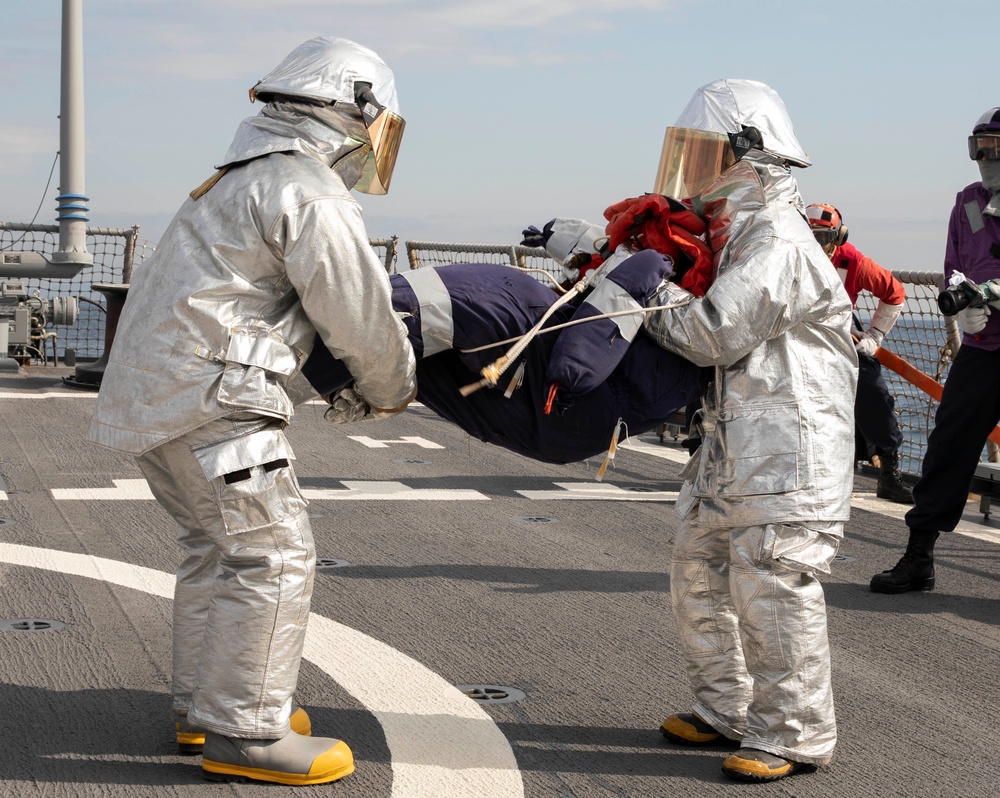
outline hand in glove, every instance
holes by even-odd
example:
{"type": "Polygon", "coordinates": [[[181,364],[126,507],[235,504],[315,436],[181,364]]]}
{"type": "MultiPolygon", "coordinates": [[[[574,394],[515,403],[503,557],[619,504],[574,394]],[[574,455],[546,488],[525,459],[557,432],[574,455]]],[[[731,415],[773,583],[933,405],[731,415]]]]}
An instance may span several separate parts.
{"type": "Polygon", "coordinates": [[[520,246],[540,248],[544,248],[552,234],[552,228],[555,221],[554,219],[546,223],[541,231],[533,225],[522,231],[523,239],[520,246]]]}
{"type": "Polygon", "coordinates": [[[856,351],[860,354],[864,354],[870,356],[874,356],[875,351],[880,347],[884,336],[878,329],[869,328],[858,337],[855,342],[856,351]]]}
{"type": "Polygon", "coordinates": [[[324,413],[324,419],[333,424],[345,424],[360,421],[375,420],[390,417],[404,410],[413,397],[397,408],[387,410],[371,407],[352,384],[327,397],[330,406],[324,413]]]}
{"type": "Polygon", "coordinates": [[[982,285],[983,290],[987,293],[991,300],[989,303],[990,306],[996,308],[1000,308],[1000,279],[995,278],[988,281],[982,285]]]}
{"type": "Polygon", "coordinates": [[[964,332],[968,334],[974,334],[979,332],[986,326],[988,318],[991,312],[989,305],[977,307],[968,307],[960,311],[957,315],[957,320],[959,325],[964,332]]]}

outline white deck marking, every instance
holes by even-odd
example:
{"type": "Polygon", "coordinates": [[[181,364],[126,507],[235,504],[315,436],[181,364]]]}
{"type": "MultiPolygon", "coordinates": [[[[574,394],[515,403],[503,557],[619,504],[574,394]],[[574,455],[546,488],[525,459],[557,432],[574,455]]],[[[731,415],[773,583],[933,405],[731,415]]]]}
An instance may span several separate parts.
{"type": "MultiPolygon", "coordinates": [[[[996,521],[987,521],[978,510],[978,501],[970,501],[967,505],[962,517],[955,529],[955,533],[992,543],[1000,544],[1000,524],[996,521]]],[[[893,503],[876,497],[874,492],[854,492],[851,498],[852,509],[859,509],[902,520],[911,506],[893,503]]],[[[905,546],[905,539],[901,538],[900,546],[905,546]]]]}
{"type": "MultiPolygon", "coordinates": [[[[0,391],[0,398],[9,399],[27,399],[32,400],[40,398],[85,398],[96,399],[98,392],[87,389],[72,390],[68,391],[37,389],[33,388],[20,391],[14,390],[0,391]]],[[[329,405],[324,399],[318,397],[302,403],[309,405],[329,405]]],[[[425,406],[417,402],[411,402],[406,409],[421,409],[425,406]]]]}
{"type": "Polygon", "coordinates": [[[55,398],[85,398],[96,399],[98,391],[91,391],[82,389],[78,391],[51,391],[32,389],[21,391],[0,391],[0,399],[25,399],[29,400],[55,398]]]}
{"type": "Polygon", "coordinates": [[[392,501],[490,501],[489,497],[474,489],[416,489],[399,482],[375,482],[342,480],[341,484],[345,486],[346,490],[329,489],[302,489],[303,496],[308,500],[369,500],[392,501]]]}
{"type": "MultiPolygon", "coordinates": [[[[511,746],[492,719],[479,705],[419,662],[380,641],[316,613],[310,614],[304,655],[372,713],[382,727],[392,760],[392,798],[524,798],[524,787],[511,746]]],[[[0,562],[100,580],[170,599],[173,595],[174,575],[124,562],[75,553],[0,543],[0,562]]]]}
{"type": "MultiPolygon", "coordinates": [[[[301,493],[309,501],[336,500],[421,501],[490,501],[489,496],[472,489],[428,489],[413,488],[399,482],[387,481],[340,481],[345,489],[302,488],[301,493]]],[[[154,497],[145,479],[114,479],[114,488],[51,489],[52,498],[57,501],[105,501],[109,500],[152,501],[154,497]]]]}
{"type": "Polygon", "coordinates": [[[659,444],[654,444],[636,437],[630,437],[620,445],[620,449],[632,451],[668,460],[675,463],[683,465],[690,461],[690,456],[686,449],[682,449],[659,444]]]}
{"type": "MultiPolygon", "coordinates": [[[[984,519],[982,513],[978,511],[978,500],[971,500],[968,504],[961,520],[954,531],[959,534],[992,543],[1000,544],[1000,502],[996,502],[996,513],[997,521],[984,519]]],[[[627,439],[619,448],[667,460],[682,465],[686,464],[690,458],[686,450],[673,446],[650,442],[635,436],[627,439]]],[[[893,503],[876,497],[874,492],[853,492],[851,500],[852,508],[902,520],[911,506],[893,503]]],[[[560,498],[554,495],[546,495],[544,498],[560,498]]],[[[543,498],[541,495],[533,495],[528,498],[543,498]]]]}
{"type": "Polygon", "coordinates": [[[114,488],[58,489],[51,489],[52,498],[57,501],[80,500],[86,501],[103,500],[155,500],[145,479],[139,479],[113,479],[114,488]]]}
{"type": "Polygon", "coordinates": [[[632,491],[602,482],[581,482],[567,483],[555,482],[560,490],[519,490],[515,492],[526,498],[534,500],[582,500],[660,502],[674,502],[679,494],[675,491],[632,491]]]}
{"type": "Polygon", "coordinates": [[[444,449],[445,447],[418,436],[402,436],[398,439],[392,440],[380,440],[374,439],[368,436],[347,436],[348,438],[357,442],[369,448],[387,448],[392,444],[411,444],[426,449],[444,449]]]}

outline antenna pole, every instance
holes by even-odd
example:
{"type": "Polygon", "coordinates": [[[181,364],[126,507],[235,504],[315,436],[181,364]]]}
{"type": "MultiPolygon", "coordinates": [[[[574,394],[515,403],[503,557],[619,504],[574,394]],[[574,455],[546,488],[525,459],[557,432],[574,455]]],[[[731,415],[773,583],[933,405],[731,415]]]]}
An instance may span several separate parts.
{"type": "Polygon", "coordinates": [[[57,214],[59,225],[59,248],[51,257],[53,263],[93,264],[93,256],[87,251],[86,228],[89,198],[85,194],[85,155],[82,0],[62,0],[62,35],[60,121],[60,181],[57,214]]]}

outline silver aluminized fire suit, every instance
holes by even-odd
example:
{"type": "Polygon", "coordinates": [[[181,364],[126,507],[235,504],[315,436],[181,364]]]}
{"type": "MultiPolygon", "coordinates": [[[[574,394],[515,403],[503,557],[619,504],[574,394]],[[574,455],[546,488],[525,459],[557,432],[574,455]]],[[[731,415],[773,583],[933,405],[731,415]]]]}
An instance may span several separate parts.
{"type": "MultiPolygon", "coordinates": [[[[696,699],[693,711],[721,732],[746,746],[804,763],[828,764],[836,741],[824,596],[815,574],[828,572],[850,511],[853,447],[853,413],[857,360],[850,332],[851,302],[801,214],[803,204],[790,171],[778,158],[753,150],[726,171],[701,195],[718,276],[706,295],[680,307],[651,314],[644,326],[659,344],[704,366],[715,366],[714,379],[703,398],[701,446],[687,465],[677,508],[682,520],[674,542],[671,570],[671,594],[679,637],[696,699]]],[[[664,305],[677,289],[662,289],[664,305]]]]}
{"type": "Polygon", "coordinates": [[[318,333],[329,350],[346,363],[366,401],[377,408],[400,408],[415,394],[415,362],[404,327],[393,312],[387,275],[371,249],[359,206],[348,191],[360,174],[364,135],[360,116],[298,102],[270,102],[258,116],[243,121],[224,162],[230,167],[204,196],[184,202],[153,255],[138,271],[129,292],[99,394],[90,440],[135,455],[155,496],[179,523],[185,557],[178,570],[174,606],[173,711],[189,714],[188,723],[225,736],[266,739],[284,737],[297,678],[311,598],[315,553],[306,507],[291,465],[294,457],[283,432],[296,403],[311,396],[300,371],[318,333]]]}

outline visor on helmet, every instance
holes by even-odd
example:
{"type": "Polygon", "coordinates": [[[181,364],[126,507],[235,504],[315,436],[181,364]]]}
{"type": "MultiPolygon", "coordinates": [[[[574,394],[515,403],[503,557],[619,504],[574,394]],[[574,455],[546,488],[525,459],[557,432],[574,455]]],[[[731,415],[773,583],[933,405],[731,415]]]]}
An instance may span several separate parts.
{"type": "Polygon", "coordinates": [[[983,160],[990,161],[995,161],[1000,160],[1000,135],[981,133],[972,135],[968,138],[969,154],[971,159],[975,161],[983,160]]]}
{"type": "Polygon", "coordinates": [[[811,229],[814,237],[819,244],[824,247],[836,243],[841,234],[839,229],[811,227],[811,229]]]}
{"type": "Polygon", "coordinates": [[[381,105],[375,98],[369,83],[357,83],[355,87],[356,101],[361,111],[369,137],[371,147],[359,181],[354,187],[358,191],[370,194],[387,194],[405,126],[403,118],[381,105]]]}
{"type": "Polygon", "coordinates": [[[667,127],[654,188],[654,192],[677,199],[685,199],[699,196],[727,169],[737,162],[729,134],[677,127],[667,127]]]}

